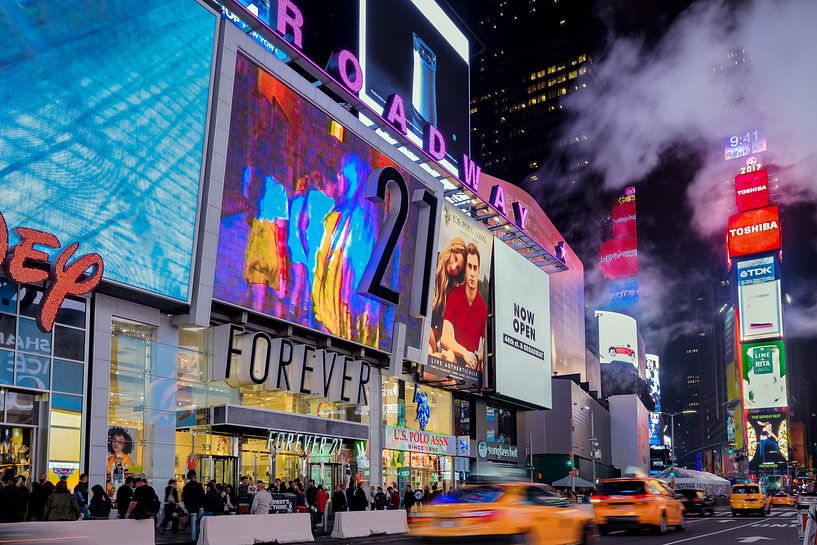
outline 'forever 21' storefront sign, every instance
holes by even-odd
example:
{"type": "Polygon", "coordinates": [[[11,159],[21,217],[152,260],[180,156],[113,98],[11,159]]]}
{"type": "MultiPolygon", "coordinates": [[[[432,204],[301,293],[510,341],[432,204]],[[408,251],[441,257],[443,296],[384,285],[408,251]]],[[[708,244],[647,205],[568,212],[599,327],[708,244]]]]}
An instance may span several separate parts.
{"type": "Polygon", "coordinates": [[[368,363],[339,353],[295,342],[285,338],[274,338],[263,332],[244,333],[244,327],[232,324],[212,328],[213,352],[210,369],[210,379],[215,380],[226,380],[230,386],[262,385],[269,390],[283,390],[325,398],[332,401],[363,405],[368,404],[366,388],[370,381],[371,369],[368,363]]]}

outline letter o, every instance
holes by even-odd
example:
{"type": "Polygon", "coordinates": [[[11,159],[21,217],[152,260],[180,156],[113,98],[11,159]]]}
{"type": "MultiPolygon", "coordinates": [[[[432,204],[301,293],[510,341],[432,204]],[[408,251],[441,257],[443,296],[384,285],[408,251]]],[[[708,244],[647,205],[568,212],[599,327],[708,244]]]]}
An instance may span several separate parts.
{"type": "Polygon", "coordinates": [[[341,50],[340,52],[333,54],[329,64],[330,70],[333,76],[337,79],[351,92],[356,95],[361,91],[363,84],[362,70],[359,61],[353,53],[347,50],[341,50]]]}

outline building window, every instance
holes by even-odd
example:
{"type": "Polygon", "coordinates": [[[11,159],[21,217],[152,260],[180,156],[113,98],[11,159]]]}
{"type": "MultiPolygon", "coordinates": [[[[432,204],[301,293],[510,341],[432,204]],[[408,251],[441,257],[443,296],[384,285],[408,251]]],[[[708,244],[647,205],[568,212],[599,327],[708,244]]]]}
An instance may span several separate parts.
{"type": "Polygon", "coordinates": [[[513,410],[499,407],[494,407],[489,405],[486,410],[486,442],[500,444],[516,444],[516,431],[515,414],[513,410]]]}
{"type": "Polygon", "coordinates": [[[454,434],[458,436],[468,436],[474,438],[472,422],[472,415],[473,405],[470,400],[454,398],[454,434]]]}

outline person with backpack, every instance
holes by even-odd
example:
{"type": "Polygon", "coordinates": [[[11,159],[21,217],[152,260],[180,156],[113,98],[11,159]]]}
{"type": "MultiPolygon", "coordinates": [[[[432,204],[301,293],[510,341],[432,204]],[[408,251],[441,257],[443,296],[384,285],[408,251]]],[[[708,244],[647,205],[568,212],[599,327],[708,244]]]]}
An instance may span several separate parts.
{"type": "Polygon", "coordinates": [[[134,493],[126,514],[126,518],[131,518],[139,520],[155,517],[159,513],[161,506],[160,501],[153,488],[149,486],[144,478],[138,477],[134,479],[135,488],[134,493]]]}
{"type": "Polygon", "coordinates": [[[112,501],[100,484],[96,484],[91,488],[92,496],[89,505],[89,520],[104,520],[108,519],[112,508],[112,501]]]}

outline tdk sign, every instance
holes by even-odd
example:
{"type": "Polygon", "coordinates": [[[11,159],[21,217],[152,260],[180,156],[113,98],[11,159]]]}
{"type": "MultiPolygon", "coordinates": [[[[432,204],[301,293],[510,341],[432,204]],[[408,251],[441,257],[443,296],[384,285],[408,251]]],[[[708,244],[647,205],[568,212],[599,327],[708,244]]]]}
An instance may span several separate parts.
{"type": "Polygon", "coordinates": [[[737,262],[737,272],[738,284],[740,286],[774,281],[776,279],[774,257],[763,257],[765,258],[751,259],[737,262]]]}

